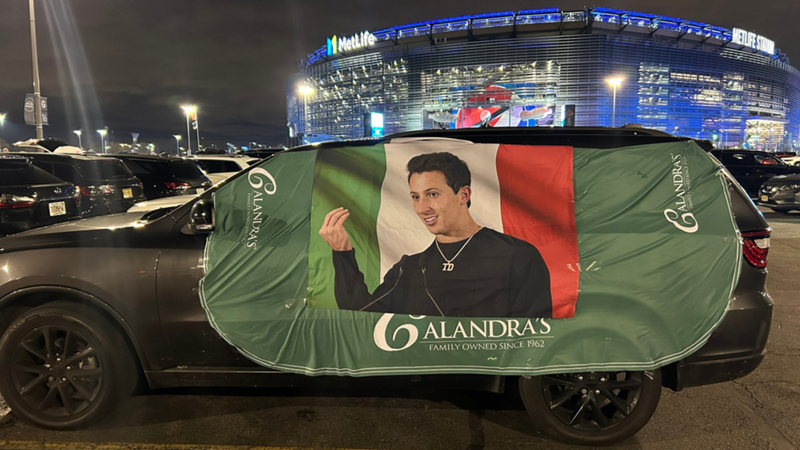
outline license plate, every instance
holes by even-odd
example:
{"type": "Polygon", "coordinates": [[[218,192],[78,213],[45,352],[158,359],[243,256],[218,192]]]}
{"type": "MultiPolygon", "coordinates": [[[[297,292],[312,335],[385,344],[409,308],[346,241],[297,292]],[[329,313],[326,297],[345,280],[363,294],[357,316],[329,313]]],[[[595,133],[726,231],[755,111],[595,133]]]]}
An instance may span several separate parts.
{"type": "Polygon", "coordinates": [[[761,197],[761,201],[763,202],[767,202],[769,198],[768,197],[767,195],[762,195],[761,197]]]}
{"type": "Polygon", "coordinates": [[[123,188],[122,190],[123,194],[123,198],[128,199],[133,198],[132,188],[123,188]]]}
{"type": "Polygon", "coordinates": [[[65,202],[54,202],[49,204],[49,212],[50,216],[58,216],[67,214],[65,202]]]}
{"type": "Polygon", "coordinates": [[[206,190],[203,188],[198,188],[200,187],[196,188],[196,191],[197,195],[203,194],[202,193],[206,190]]]}

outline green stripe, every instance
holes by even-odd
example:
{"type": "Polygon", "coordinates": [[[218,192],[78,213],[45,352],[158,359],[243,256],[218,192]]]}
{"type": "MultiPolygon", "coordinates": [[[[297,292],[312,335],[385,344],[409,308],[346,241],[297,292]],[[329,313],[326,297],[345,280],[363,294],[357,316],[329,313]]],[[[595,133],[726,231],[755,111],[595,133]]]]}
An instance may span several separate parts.
{"type": "Polygon", "coordinates": [[[318,235],[326,214],[336,208],[343,207],[350,211],[350,217],[345,225],[356,253],[356,257],[369,289],[374,290],[380,283],[380,252],[377,235],[377,219],[381,201],[381,189],[386,169],[385,150],[383,144],[377,146],[319,150],[314,175],[314,190],[312,203],[309,258],[309,306],[320,308],[337,308],[333,291],[334,271],[331,258],[331,247],[318,235]]]}
{"type": "Polygon", "coordinates": [[[206,275],[201,281],[201,300],[208,314],[209,322],[229,342],[238,347],[243,342],[248,349],[264,352],[283,344],[284,336],[252,331],[262,329],[272,321],[293,321],[299,308],[290,309],[285,305],[302,305],[306,295],[308,259],[309,210],[311,199],[315,151],[282,154],[259,165],[258,168],[268,171],[275,179],[275,192],[271,195],[266,193],[264,187],[254,189],[247,176],[240,176],[214,194],[216,226],[207,243],[206,275]]]}

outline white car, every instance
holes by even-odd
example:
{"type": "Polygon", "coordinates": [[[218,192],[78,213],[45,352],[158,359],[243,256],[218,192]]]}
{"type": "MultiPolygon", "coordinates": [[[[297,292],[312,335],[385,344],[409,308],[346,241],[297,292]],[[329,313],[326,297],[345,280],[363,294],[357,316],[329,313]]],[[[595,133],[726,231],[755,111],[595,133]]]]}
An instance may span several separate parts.
{"type": "Polygon", "coordinates": [[[206,174],[213,184],[217,184],[242,170],[247,168],[261,161],[260,159],[246,156],[202,155],[197,155],[190,158],[196,162],[206,174]]]}
{"type": "Polygon", "coordinates": [[[197,197],[197,193],[193,195],[182,195],[165,197],[136,203],[126,212],[146,212],[166,208],[174,208],[182,205],[197,197]]]}
{"type": "Polygon", "coordinates": [[[789,165],[798,166],[800,166],[800,156],[794,156],[790,157],[784,157],[780,158],[782,161],[789,165]]]}

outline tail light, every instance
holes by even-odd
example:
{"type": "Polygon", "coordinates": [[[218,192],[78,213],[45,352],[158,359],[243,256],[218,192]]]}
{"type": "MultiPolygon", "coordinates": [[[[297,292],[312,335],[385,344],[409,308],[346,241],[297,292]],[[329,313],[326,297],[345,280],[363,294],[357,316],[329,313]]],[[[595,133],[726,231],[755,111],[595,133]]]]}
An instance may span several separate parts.
{"type": "Polygon", "coordinates": [[[192,188],[192,187],[190,183],[182,182],[164,182],[164,184],[168,189],[173,190],[184,190],[192,188]]]}
{"type": "Polygon", "coordinates": [[[770,245],[770,232],[759,231],[757,232],[752,232],[742,233],[742,247],[745,258],[751,266],[758,268],[766,268],[768,263],[767,258],[770,245]]]}
{"type": "Polygon", "coordinates": [[[11,194],[0,194],[0,209],[13,209],[30,207],[36,203],[36,199],[34,197],[22,196],[11,194]]]}

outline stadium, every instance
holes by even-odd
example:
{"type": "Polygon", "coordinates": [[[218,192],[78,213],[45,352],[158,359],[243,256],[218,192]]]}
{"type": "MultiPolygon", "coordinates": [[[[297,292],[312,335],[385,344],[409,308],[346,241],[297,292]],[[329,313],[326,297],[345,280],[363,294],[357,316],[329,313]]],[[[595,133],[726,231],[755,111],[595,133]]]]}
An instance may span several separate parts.
{"type": "Polygon", "coordinates": [[[800,73],[769,39],[746,30],[725,28],[677,18],[603,8],[570,11],[551,9],[495,13],[435,20],[372,31],[359,31],[330,37],[322,47],[310,54],[287,84],[287,109],[290,140],[352,139],[421,129],[493,126],[618,126],[631,123],[679,135],[715,141],[716,147],[757,149],[771,151],[797,149],[800,138],[800,73]]]}

